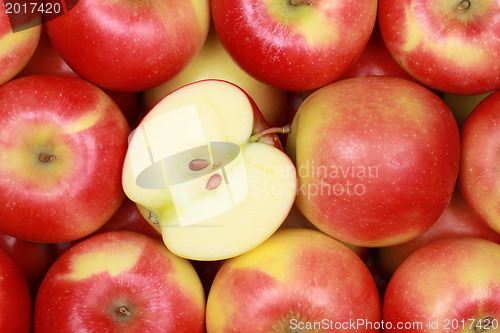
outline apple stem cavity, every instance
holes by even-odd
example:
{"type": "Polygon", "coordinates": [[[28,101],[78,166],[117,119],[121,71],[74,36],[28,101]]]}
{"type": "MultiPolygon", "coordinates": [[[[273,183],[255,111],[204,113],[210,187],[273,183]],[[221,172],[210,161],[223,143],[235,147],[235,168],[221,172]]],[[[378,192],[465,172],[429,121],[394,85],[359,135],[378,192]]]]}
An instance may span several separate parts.
{"type": "Polygon", "coordinates": [[[214,190],[219,187],[222,182],[222,176],[219,174],[213,174],[209,179],[206,185],[206,189],[209,190],[214,190]]]}
{"type": "Polygon", "coordinates": [[[458,6],[458,11],[461,11],[459,12],[466,10],[471,7],[471,2],[468,0],[464,0],[460,2],[458,6]]]}
{"type": "Polygon", "coordinates": [[[40,162],[44,163],[51,162],[56,160],[56,155],[42,153],[42,154],[39,155],[39,158],[40,162]]]}
{"type": "Polygon", "coordinates": [[[251,136],[249,140],[249,142],[255,142],[257,141],[264,136],[270,134],[287,134],[291,132],[291,124],[287,124],[287,125],[280,127],[272,127],[264,130],[251,136]]]}
{"type": "Polygon", "coordinates": [[[310,0],[289,0],[289,4],[293,6],[310,6],[312,5],[312,1],[310,0]]]}

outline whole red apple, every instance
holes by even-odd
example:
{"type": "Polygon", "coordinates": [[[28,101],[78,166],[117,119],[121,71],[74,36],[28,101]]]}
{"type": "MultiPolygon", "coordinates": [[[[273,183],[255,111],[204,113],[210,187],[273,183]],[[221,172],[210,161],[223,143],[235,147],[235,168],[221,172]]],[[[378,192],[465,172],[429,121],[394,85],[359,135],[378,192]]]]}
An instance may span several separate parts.
{"type": "Polygon", "coordinates": [[[71,332],[119,332],[156,333],[165,332],[188,333],[204,332],[205,297],[202,285],[196,272],[188,260],[174,256],[160,241],[145,235],[126,231],[113,231],[94,236],[77,244],[58,258],[47,274],[40,287],[34,307],[34,333],[71,332]]]}
{"type": "Polygon", "coordinates": [[[5,333],[28,333],[32,332],[32,306],[29,289],[22,271],[9,254],[2,248],[0,248],[0,332],[5,333]]]}
{"type": "Polygon", "coordinates": [[[356,59],[360,55],[369,39],[375,22],[377,2],[373,0],[353,0],[349,1],[323,0],[275,0],[269,1],[259,0],[250,2],[245,0],[211,0],[211,7],[214,26],[222,44],[237,63],[246,71],[257,79],[284,90],[293,91],[302,91],[315,89],[330,83],[339,77],[356,59]]]}
{"type": "Polygon", "coordinates": [[[500,67],[498,63],[498,55],[500,51],[500,19],[500,3],[496,1],[463,0],[451,1],[440,1],[428,0],[424,1],[404,0],[379,0],[378,5],[378,22],[383,39],[389,51],[402,67],[419,82],[438,91],[456,94],[467,95],[485,93],[500,88],[500,67]]]}
{"type": "Polygon", "coordinates": [[[210,19],[209,0],[171,1],[166,2],[161,0],[131,2],[127,0],[118,1],[80,0],[74,9],[65,14],[46,23],[48,34],[54,46],[66,62],[77,74],[103,88],[120,91],[142,91],[161,84],[181,71],[200,50],[208,33],[210,19]]]}
{"type": "Polygon", "coordinates": [[[384,328],[383,332],[412,333],[447,332],[499,332],[500,324],[500,255],[500,245],[487,240],[475,238],[457,238],[443,240],[432,243],[416,251],[401,264],[392,277],[385,292],[382,308],[384,328]]]}
{"type": "Polygon", "coordinates": [[[0,231],[21,239],[48,243],[68,241],[83,237],[93,232],[105,224],[118,208],[124,197],[121,181],[121,169],[127,146],[127,140],[130,130],[123,115],[115,103],[100,89],[88,82],[78,78],[40,75],[23,77],[11,81],[0,87],[0,199],[3,203],[0,207],[0,231]]]}
{"type": "Polygon", "coordinates": [[[500,178],[498,173],[499,153],[500,130],[498,126],[500,119],[500,91],[496,91],[481,101],[473,110],[461,128],[461,143],[462,153],[459,178],[458,183],[463,197],[472,210],[481,216],[484,221],[496,232],[500,233],[500,178]]]}
{"type": "Polygon", "coordinates": [[[230,332],[337,332],[380,332],[374,326],[378,324],[380,319],[380,301],[376,286],[368,269],[356,254],[336,240],[318,231],[307,229],[291,229],[279,230],[265,242],[254,249],[240,256],[226,260],[215,277],[207,300],[206,319],[207,333],[230,332]]]}
{"type": "Polygon", "coordinates": [[[350,244],[371,247],[387,246],[402,243],[418,236],[430,227],[444,211],[452,195],[458,172],[460,153],[459,131],[452,114],[443,101],[428,89],[414,82],[395,77],[373,76],[341,80],[321,88],[313,93],[301,104],[292,124],[292,129],[287,141],[287,153],[295,160],[299,181],[296,204],[307,219],[322,231],[333,237],[350,244]]]}
{"type": "Polygon", "coordinates": [[[412,253],[430,243],[438,240],[456,237],[472,237],[486,239],[500,244],[500,235],[487,226],[482,219],[469,208],[458,190],[455,190],[450,202],[438,220],[425,232],[416,238],[402,244],[381,248],[378,250],[377,263],[386,275],[391,276],[399,265],[412,253]]]}

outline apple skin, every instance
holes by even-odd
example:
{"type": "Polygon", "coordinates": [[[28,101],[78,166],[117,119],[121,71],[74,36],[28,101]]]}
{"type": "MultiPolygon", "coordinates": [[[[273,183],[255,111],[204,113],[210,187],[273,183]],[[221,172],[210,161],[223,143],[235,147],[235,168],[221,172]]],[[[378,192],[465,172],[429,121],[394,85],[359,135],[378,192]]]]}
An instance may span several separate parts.
{"type": "MultiPolygon", "coordinates": [[[[492,317],[496,322],[497,327],[500,316],[500,266],[496,263],[500,262],[500,245],[487,240],[472,238],[457,238],[437,241],[430,244],[415,252],[400,265],[389,282],[384,297],[382,311],[387,333],[392,332],[425,333],[436,332],[479,332],[482,330],[475,330],[472,321],[492,317]],[[397,329],[397,322],[404,323],[420,323],[422,327],[415,327],[397,329]],[[453,322],[457,325],[459,329],[452,329],[453,322]],[[430,327],[429,323],[434,323],[435,327],[430,327]]],[[[498,332],[497,328],[491,326],[489,330],[485,328],[484,332],[498,332]]]]}
{"type": "Polygon", "coordinates": [[[162,242],[148,236],[128,231],[112,231],[94,236],[77,244],[62,255],[50,269],[40,287],[34,307],[34,333],[52,332],[94,332],[98,331],[115,332],[184,332],[189,333],[204,332],[205,299],[202,285],[198,276],[189,261],[175,256],[165,248],[162,242]],[[131,314],[119,316],[118,311],[123,305],[131,314]]]}
{"type": "Polygon", "coordinates": [[[13,32],[9,19],[6,13],[5,1],[0,1],[0,86],[15,77],[27,64],[34,52],[40,39],[41,27],[41,19],[40,15],[35,15],[31,17],[25,17],[28,21],[30,28],[13,32]]]}
{"type": "MultiPolygon", "coordinates": [[[[292,228],[278,231],[265,242],[249,252],[237,257],[226,260],[215,277],[207,300],[206,317],[207,333],[213,333],[235,331],[242,333],[247,332],[290,332],[295,320],[302,322],[320,321],[327,319],[336,322],[347,322],[361,318],[371,322],[378,322],[380,318],[380,305],[379,296],[373,279],[364,263],[349,249],[334,239],[318,231],[292,228]]],[[[336,330],[332,328],[321,332],[378,332],[378,330],[336,330]]]]}
{"type": "MultiPolygon", "coordinates": [[[[280,229],[299,228],[305,228],[313,230],[318,230],[313,224],[309,222],[305,216],[299,210],[296,205],[293,205],[288,215],[283,223],[281,224],[280,229]]],[[[369,250],[368,248],[349,244],[348,243],[340,242],[344,245],[350,249],[360,257],[364,262],[368,258],[369,250]]]]}
{"type": "MultiPolygon", "coordinates": [[[[79,75],[75,73],[62,58],[52,44],[47,33],[46,25],[42,25],[40,40],[32,56],[29,61],[22,70],[16,77],[20,77],[32,75],[59,75],[77,77],[79,75]]],[[[139,115],[142,105],[141,96],[138,92],[123,92],[106,89],[103,89],[116,103],[126,118],[130,126],[135,124],[139,115]]]]}
{"type": "Polygon", "coordinates": [[[0,331],[3,333],[30,333],[32,328],[32,306],[29,289],[22,271],[9,254],[2,248],[0,248],[0,306],[2,310],[0,317],[0,331]]]}
{"type": "Polygon", "coordinates": [[[497,62],[500,51],[500,41],[497,37],[500,33],[500,23],[498,19],[500,12],[500,4],[497,0],[481,1],[449,1],[445,2],[428,0],[424,1],[402,0],[381,0],[378,4],[378,22],[383,39],[389,51],[399,64],[404,68],[418,81],[434,90],[455,94],[468,95],[485,93],[500,88],[500,67],[497,62]],[[469,8],[464,7],[468,2],[469,8]]]}
{"type": "Polygon", "coordinates": [[[222,44],[240,67],[258,80],[287,91],[302,91],[315,89],[332,82],[340,76],[356,59],[360,55],[367,43],[375,23],[377,2],[373,0],[337,1],[312,1],[311,5],[292,5],[287,1],[279,1],[211,0],[213,23],[222,44]]]}
{"type": "Polygon", "coordinates": [[[26,280],[32,299],[34,300],[38,289],[45,275],[55,260],[56,258],[50,244],[25,241],[11,236],[4,233],[0,233],[0,245],[12,258],[21,270],[26,280]]]}
{"type": "Polygon", "coordinates": [[[370,38],[366,46],[361,54],[351,66],[340,76],[338,80],[356,77],[369,76],[389,76],[398,77],[409,80],[414,81],[413,77],[406,72],[396,61],[388,51],[381,36],[378,25],[376,22],[370,38]]]}
{"type": "Polygon", "coordinates": [[[479,103],[470,114],[461,129],[461,144],[462,154],[458,184],[461,192],[469,207],[481,217],[489,227],[500,234],[500,179],[498,175],[497,166],[499,162],[498,153],[500,134],[497,124],[500,120],[499,114],[500,106],[500,91],[495,91],[479,103]]]}
{"type": "Polygon", "coordinates": [[[381,269],[387,276],[391,276],[399,265],[412,253],[430,243],[438,240],[457,237],[472,237],[486,239],[494,242],[500,244],[500,235],[487,226],[482,219],[469,208],[458,190],[455,190],[450,202],[446,209],[436,222],[425,232],[416,238],[400,245],[385,247],[378,249],[377,262],[381,269]]]}
{"type": "Polygon", "coordinates": [[[4,203],[0,209],[0,231],[24,240],[48,243],[71,241],[88,235],[104,225],[119,207],[124,197],[121,181],[121,169],[127,146],[127,140],[130,129],[123,115],[115,103],[100,89],[88,82],[78,78],[39,75],[23,77],[11,81],[0,87],[0,200],[4,203]],[[55,155],[55,160],[43,162],[39,159],[44,155],[55,155]]]}
{"type": "Polygon", "coordinates": [[[263,83],[253,78],[237,65],[221,44],[214,29],[212,28],[203,47],[193,60],[178,74],[155,88],[145,91],[143,95],[145,106],[147,110],[151,109],[159,101],[164,97],[176,89],[193,82],[205,79],[218,79],[225,80],[237,85],[250,95],[257,105],[259,109],[270,126],[281,126],[285,123],[286,117],[287,93],[284,91],[263,83]]]}
{"type": "Polygon", "coordinates": [[[355,78],[338,81],[316,91],[302,103],[294,119],[287,143],[287,152],[295,162],[299,180],[296,204],[306,218],[320,230],[333,237],[350,244],[368,247],[377,247],[395,245],[417,237],[431,226],[444,211],[452,195],[458,172],[460,153],[459,131],[452,114],[443,101],[428,89],[414,82],[394,77],[373,76],[355,78]]]}
{"type": "Polygon", "coordinates": [[[108,2],[97,0],[79,0],[78,4],[69,12],[46,23],[48,33],[53,45],[67,63],[77,74],[103,88],[120,91],[142,91],[161,84],[182,70],[200,50],[207,36],[210,21],[209,0],[179,1],[148,1],[144,2],[116,1],[108,2]]]}

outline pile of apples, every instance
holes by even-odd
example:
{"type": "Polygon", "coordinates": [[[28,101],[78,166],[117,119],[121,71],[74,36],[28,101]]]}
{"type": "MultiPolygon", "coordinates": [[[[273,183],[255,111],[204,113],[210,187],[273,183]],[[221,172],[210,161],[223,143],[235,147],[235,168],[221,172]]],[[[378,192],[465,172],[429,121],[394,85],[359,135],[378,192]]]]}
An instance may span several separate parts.
{"type": "Polygon", "coordinates": [[[500,91],[500,5],[499,1],[459,0],[264,0],[106,1],[96,0],[50,1],[2,0],[0,10],[0,332],[173,332],[413,332],[500,332],[500,91]]]}

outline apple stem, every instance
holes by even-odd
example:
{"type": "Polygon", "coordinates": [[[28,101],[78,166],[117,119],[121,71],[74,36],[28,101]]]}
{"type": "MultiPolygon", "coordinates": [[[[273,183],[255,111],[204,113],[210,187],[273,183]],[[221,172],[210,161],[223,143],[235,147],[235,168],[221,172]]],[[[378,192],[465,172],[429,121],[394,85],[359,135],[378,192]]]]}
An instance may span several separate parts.
{"type": "Polygon", "coordinates": [[[287,125],[280,127],[271,127],[253,135],[249,138],[249,142],[255,142],[257,141],[264,136],[270,134],[286,134],[291,132],[291,124],[287,124],[287,125]]]}
{"type": "Polygon", "coordinates": [[[301,6],[305,5],[308,6],[312,5],[312,1],[310,0],[289,0],[289,4],[293,6],[301,6]]]}
{"type": "Polygon", "coordinates": [[[39,159],[41,163],[51,162],[56,160],[56,155],[42,153],[42,154],[39,155],[39,159]]]}
{"type": "Polygon", "coordinates": [[[120,316],[130,316],[131,313],[128,310],[126,306],[120,306],[117,310],[117,314],[120,316]]]}
{"type": "Polygon", "coordinates": [[[460,2],[458,6],[458,11],[462,11],[467,9],[470,8],[471,4],[472,3],[468,0],[464,0],[460,2]]]}

